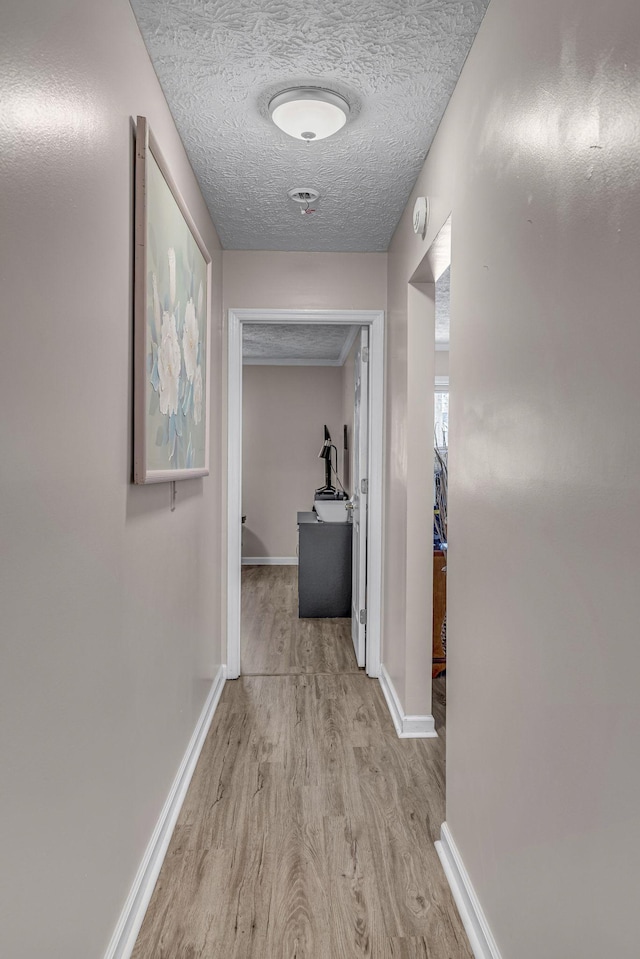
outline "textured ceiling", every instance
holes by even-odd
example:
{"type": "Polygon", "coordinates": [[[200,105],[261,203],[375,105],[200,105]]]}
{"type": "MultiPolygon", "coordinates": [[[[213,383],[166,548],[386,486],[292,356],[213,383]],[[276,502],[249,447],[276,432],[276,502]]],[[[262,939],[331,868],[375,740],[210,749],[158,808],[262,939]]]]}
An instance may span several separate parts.
{"type": "Polygon", "coordinates": [[[200,0],[130,0],[186,149],[225,248],[326,251],[385,251],[490,0],[200,0]],[[349,122],[335,137],[313,143],[298,142],[275,127],[268,116],[268,102],[277,91],[299,85],[323,86],[342,94],[352,106],[349,122]],[[304,216],[285,194],[293,187],[312,187],[321,193],[314,215],[304,216]]]}
{"type": "Polygon", "coordinates": [[[338,366],[342,364],[355,338],[358,328],[339,324],[328,325],[304,324],[279,324],[275,323],[255,324],[244,323],[243,328],[243,363],[279,364],[330,365],[338,366]]]}

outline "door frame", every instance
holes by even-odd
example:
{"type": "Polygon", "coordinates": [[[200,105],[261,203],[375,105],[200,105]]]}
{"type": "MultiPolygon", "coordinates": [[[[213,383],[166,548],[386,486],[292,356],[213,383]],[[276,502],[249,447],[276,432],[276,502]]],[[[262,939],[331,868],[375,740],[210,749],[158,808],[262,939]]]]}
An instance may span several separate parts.
{"type": "MultiPolygon", "coordinates": [[[[351,513],[353,526],[352,549],[352,557],[360,559],[364,547],[366,556],[368,534],[367,520],[369,499],[367,491],[363,492],[361,483],[355,484],[354,478],[367,477],[369,473],[369,406],[370,402],[368,361],[363,356],[363,350],[368,352],[370,335],[368,327],[360,327],[355,360],[354,379],[354,401],[358,396],[358,403],[354,408],[353,447],[352,463],[353,467],[352,491],[351,498],[353,506],[351,513]],[[361,516],[365,517],[364,528],[361,516]],[[360,416],[355,416],[357,408],[360,416]]],[[[358,667],[366,665],[366,642],[367,626],[362,621],[360,614],[362,606],[366,606],[366,600],[362,602],[362,597],[366,595],[366,569],[363,583],[362,565],[359,561],[352,571],[351,634],[358,667]]]]}
{"type": "Polygon", "coordinates": [[[240,676],[241,602],[242,438],[242,328],[244,323],[317,324],[365,325],[369,327],[369,505],[367,521],[368,548],[367,563],[367,616],[366,673],[373,678],[380,677],[382,606],[383,485],[384,415],[384,312],[375,310],[291,310],[229,308],[228,314],[227,470],[227,678],[234,679],[240,676]]]}

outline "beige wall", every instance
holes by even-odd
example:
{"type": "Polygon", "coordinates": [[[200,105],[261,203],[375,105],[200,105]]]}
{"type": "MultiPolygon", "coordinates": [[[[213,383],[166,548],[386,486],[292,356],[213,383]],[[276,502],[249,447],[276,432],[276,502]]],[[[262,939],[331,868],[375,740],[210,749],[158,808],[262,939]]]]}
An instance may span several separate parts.
{"type": "MultiPolygon", "coordinates": [[[[387,299],[387,255],[383,253],[305,253],[254,251],[223,251],[223,304],[224,330],[229,308],[369,310],[385,310],[387,299]]],[[[225,398],[227,391],[227,370],[225,365],[222,374],[222,388],[225,398]]],[[[225,461],[222,500],[226,502],[226,465],[225,461]]],[[[223,425],[223,449],[227,448],[226,426],[223,425]]],[[[223,541],[226,545],[226,516],[224,522],[223,541]]],[[[224,588],[226,592],[226,575],[223,570],[224,588]]],[[[226,337],[222,347],[226,352],[226,337]]]]}
{"type": "Polygon", "coordinates": [[[342,369],[338,367],[248,365],[243,367],[243,512],[247,517],[243,535],[243,557],[295,557],[297,544],[296,513],[312,508],[315,489],[324,485],[324,461],[317,458],[323,439],[323,427],[326,422],[336,446],[340,452],[342,432],[342,369]]]}
{"type": "Polygon", "coordinates": [[[435,376],[449,376],[449,351],[435,350],[435,376]]]}
{"type": "Polygon", "coordinates": [[[102,957],[221,660],[219,579],[220,575],[220,255],[218,241],[126,0],[8,0],[1,13],[2,169],[0,256],[2,299],[2,347],[0,351],[2,501],[0,579],[2,618],[2,667],[0,674],[2,813],[0,820],[3,883],[0,953],[8,959],[32,959],[36,956],[94,959],[102,957]],[[169,485],[131,486],[133,115],[146,115],[213,257],[213,374],[212,476],[178,484],[177,509],[170,513],[169,485]]]}
{"type": "Polygon", "coordinates": [[[318,253],[251,251],[225,251],[223,256],[224,311],[230,308],[334,309],[339,310],[363,309],[384,310],[386,305],[386,253],[318,253]]]}
{"type": "MultiPolygon", "coordinates": [[[[448,635],[447,818],[504,959],[633,957],[638,953],[635,902],[640,844],[638,824],[640,709],[639,591],[640,451],[637,435],[640,275],[640,129],[637,122],[640,7],[634,0],[620,0],[613,11],[595,0],[493,0],[389,250],[388,463],[384,657],[405,689],[412,636],[404,643],[399,596],[406,593],[408,451],[417,440],[408,426],[408,283],[447,214],[452,213],[450,534],[448,635]],[[419,193],[432,198],[431,224],[424,241],[412,234],[410,209],[419,193]]],[[[424,307],[423,322],[433,322],[432,311],[424,307]]]]}

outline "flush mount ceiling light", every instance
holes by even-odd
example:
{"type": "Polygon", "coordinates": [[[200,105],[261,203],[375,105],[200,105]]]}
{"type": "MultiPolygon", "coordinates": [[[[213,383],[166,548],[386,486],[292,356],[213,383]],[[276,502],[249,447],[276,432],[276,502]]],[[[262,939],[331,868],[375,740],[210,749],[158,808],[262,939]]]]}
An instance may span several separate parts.
{"type": "Polygon", "coordinates": [[[274,123],[290,136],[307,141],[323,139],[333,135],[345,125],[349,112],[349,105],[344,98],[330,91],[318,88],[296,88],[283,91],[275,96],[269,103],[269,112],[274,123]]]}

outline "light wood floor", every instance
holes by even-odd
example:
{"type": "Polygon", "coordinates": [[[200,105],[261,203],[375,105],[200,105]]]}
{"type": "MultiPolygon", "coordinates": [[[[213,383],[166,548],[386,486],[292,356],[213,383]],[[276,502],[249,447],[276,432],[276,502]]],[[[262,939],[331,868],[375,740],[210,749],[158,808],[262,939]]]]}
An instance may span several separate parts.
{"type": "MultiPolygon", "coordinates": [[[[261,649],[254,635],[245,645],[242,662],[258,671],[270,662],[280,674],[246,676],[226,685],[189,790],[133,954],[138,959],[473,959],[433,844],[444,816],[444,740],[398,740],[379,686],[354,665],[339,669],[348,648],[342,623],[285,624],[285,614],[294,618],[293,593],[285,571],[276,575],[270,567],[245,571],[246,605],[260,621],[254,591],[263,593],[267,621],[281,617],[274,650],[261,649]],[[291,637],[298,631],[309,648],[296,649],[291,637]]],[[[444,686],[441,682],[436,696],[443,706],[444,686]]],[[[267,640],[263,626],[257,631],[267,640]]]]}
{"type": "Polygon", "coordinates": [[[253,566],[242,569],[242,613],[241,670],[244,675],[263,675],[359,672],[351,638],[351,621],[347,619],[299,619],[297,612],[297,566],[253,566]]]}

